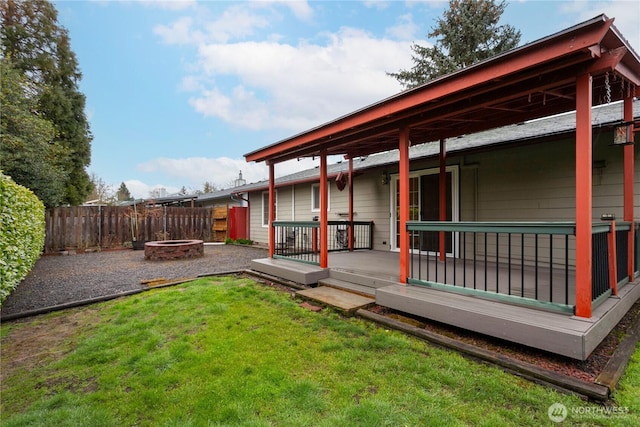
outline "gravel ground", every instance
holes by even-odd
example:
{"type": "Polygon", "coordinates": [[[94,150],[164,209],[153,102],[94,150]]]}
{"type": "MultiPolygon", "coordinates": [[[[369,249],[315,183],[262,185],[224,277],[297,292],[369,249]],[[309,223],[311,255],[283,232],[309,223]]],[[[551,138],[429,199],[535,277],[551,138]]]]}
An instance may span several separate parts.
{"type": "Polygon", "coordinates": [[[2,303],[1,311],[3,316],[99,297],[113,295],[128,291],[144,288],[140,281],[163,278],[170,279],[192,278],[200,275],[248,268],[252,259],[268,257],[267,251],[263,248],[231,245],[205,245],[205,254],[203,258],[165,261],[145,261],[144,251],[122,250],[63,256],[42,256],[29,274],[2,303]]]}

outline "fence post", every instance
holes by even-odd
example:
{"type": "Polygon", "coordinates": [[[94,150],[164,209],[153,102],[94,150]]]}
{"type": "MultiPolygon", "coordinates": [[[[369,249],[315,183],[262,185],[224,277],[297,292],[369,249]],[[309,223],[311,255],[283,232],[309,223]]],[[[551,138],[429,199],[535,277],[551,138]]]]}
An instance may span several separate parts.
{"type": "Polygon", "coordinates": [[[102,207],[100,204],[98,207],[98,248],[101,249],[102,243],[102,207]]]}

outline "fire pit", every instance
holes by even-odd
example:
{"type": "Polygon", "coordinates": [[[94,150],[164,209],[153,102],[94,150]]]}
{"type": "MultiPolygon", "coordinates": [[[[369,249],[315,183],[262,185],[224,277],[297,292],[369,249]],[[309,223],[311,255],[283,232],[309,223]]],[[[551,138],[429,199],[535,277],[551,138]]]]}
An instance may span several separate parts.
{"type": "Polygon", "coordinates": [[[164,241],[155,241],[145,243],[145,260],[166,260],[201,257],[204,256],[204,242],[201,240],[168,240],[164,241]]]}

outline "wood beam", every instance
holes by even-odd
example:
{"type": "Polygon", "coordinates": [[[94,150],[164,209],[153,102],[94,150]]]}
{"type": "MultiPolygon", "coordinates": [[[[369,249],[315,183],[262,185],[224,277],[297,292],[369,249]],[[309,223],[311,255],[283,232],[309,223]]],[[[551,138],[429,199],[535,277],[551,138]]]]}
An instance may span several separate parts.
{"type": "MultiPolygon", "coordinates": [[[[635,228],[633,223],[634,221],[634,170],[635,144],[624,145],[623,152],[623,220],[631,222],[631,228],[628,234],[628,262],[627,271],[631,282],[634,276],[634,261],[635,257],[634,248],[634,236],[635,228]]],[[[623,111],[623,116],[624,122],[634,122],[633,111],[633,97],[628,96],[624,98],[623,111]]],[[[635,136],[633,123],[631,135],[635,136]]]]}
{"type": "Polygon", "coordinates": [[[269,173],[269,182],[268,193],[269,203],[268,207],[269,211],[268,216],[268,230],[269,252],[269,257],[273,258],[275,251],[275,232],[273,224],[273,221],[275,221],[276,215],[275,190],[275,177],[274,164],[270,162],[268,163],[269,173]]]}
{"type": "Polygon", "coordinates": [[[592,97],[592,78],[590,74],[585,74],[578,77],[576,87],[576,222],[576,316],[590,318],[592,314],[592,130],[591,119],[592,97]]]}
{"type": "Polygon", "coordinates": [[[348,163],[348,189],[349,193],[348,198],[348,219],[349,223],[348,232],[348,239],[349,251],[353,251],[354,245],[354,227],[353,223],[354,219],[354,191],[353,180],[354,176],[353,171],[353,158],[349,156],[348,163]]]}
{"type": "Polygon", "coordinates": [[[320,235],[320,268],[328,268],[328,211],[328,190],[327,167],[327,154],[326,150],[322,150],[320,154],[320,235]]]}
{"type": "Polygon", "coordinates": [[[409,235],[406,228],[410,217],[409,212],[409,194],[410,186],[409,173],[410,169],[409,160],[409,137],[410,131],[408,127],[402,127],[399,133],[399,194],[400,216],[399,220],[400,260],[400,283],[406,283],[409,276],[409,259],[410,255],[409,250],[409,235]]]}

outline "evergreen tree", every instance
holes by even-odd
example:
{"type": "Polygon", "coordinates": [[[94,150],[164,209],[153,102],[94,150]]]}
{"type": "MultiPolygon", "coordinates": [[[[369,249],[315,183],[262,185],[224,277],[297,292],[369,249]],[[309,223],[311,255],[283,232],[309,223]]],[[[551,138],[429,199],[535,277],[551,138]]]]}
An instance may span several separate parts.
{"type": "Polygon", "coordinates": [[[134,200],[132,196],[131,195],[129,190],[124,182],[122,182],[116,194],[118,202],[119,201],[129,201],[134,200]]]}
{"type": "Polygon", "coordinates": [[[35,101],[25,93],[26,78],[14,68],[9,58],[0,58],[0,73],[2,80],[0,95],[0,132],[2,139],[0,146],[0,166],[15,182],[32,190],[48,208],[63,203],[68,174],[59,160],[69,157],[66,149],[54,141],[56,132],[54,125],[48,120],[32,112],[36,109],[35,101]]]}
{"type": "Polygon", "coordinates": [[[412,59],[414,66],[410,69],[388,74],[398,80],[406,88],[414,87],[429,81],[464,68],[516,47],[520,41],[521,33],[510,25],[498,25],[500,18],[506,7],[505,0],[497,3],[493,0],[449,0],[449,9],[444,12],[442,17],[437,19],[435,28],[426,36],[430,38],[437,38],[434,47],[425,47],[414,43],[411,47],[413,52],[412,59]]]}
{"type": "Polygon", "coordinates": [[[213,183],[209,181],[205,181],[203,184],[203,191],[205,194],[214,192],[219,190],[218,189],[217,186],[213,183]]]}
{"type": "Polygon", "coordinates": [[[2,23],[0,34],[1,56],[10,59],[26,79],[23,87],[26,95],[35,101],[34,110],[39,116],[51,122],[55,129],[54,143],[65,148],[64,155],[55,160],[65,171],[64,196],[60,203],[76,205],[82,203],[91,191],[91,181],[85,169],[90,164],[90,145],[92,138],[84,111],[85,105],[85,97],[79,90],[78,86],[81,76],[75,55],[71,49],[67,30],[57,24],[57,12],[52,4],[44,0],[28,0],[22,1],[0,0],[0,16],[2,23]]]}

